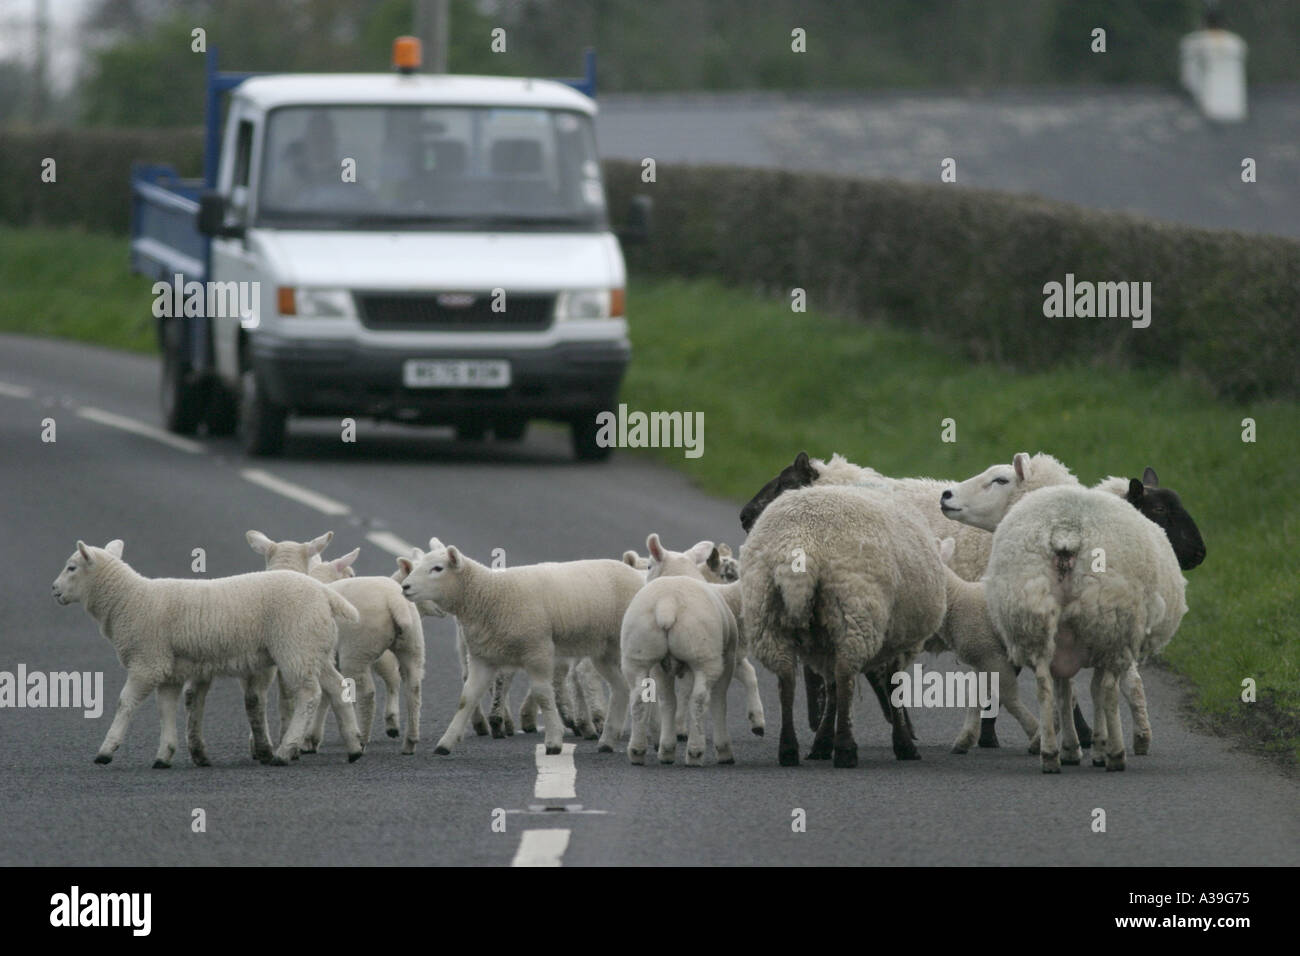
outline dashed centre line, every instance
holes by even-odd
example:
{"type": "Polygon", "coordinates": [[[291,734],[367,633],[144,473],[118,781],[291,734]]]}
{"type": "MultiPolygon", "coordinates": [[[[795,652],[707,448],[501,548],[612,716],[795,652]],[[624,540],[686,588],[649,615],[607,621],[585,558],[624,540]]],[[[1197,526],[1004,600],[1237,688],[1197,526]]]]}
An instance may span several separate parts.
{"type": "Polygon", "coordinates": [[[512,867],[560,867],[561,859],[568,845],[571,831],[567,829],[550,828],[527,830],[523,832],[519,847],[511,863],[512,867]]]}
{"type": "Polygon", "coordinates": [[[33,397],[34,393],[32,389],[24,386],[14,385],[8,383],[0,382],[0,395],[20,399],[27,399],[33,397]]]}
{"type": "Polygon", "coordinates": [[[140,421],[90,406],[83,406],[75,412],[78,416],[94,422],[146,437],[191,454],[204,454],[207,450],[201,443],[175,435],[140,421]]]}
{"type": "Polygon", "coordinates": [[[543,744],[537,744],[535,755],[537,774],[535,786],[535,797],[542,799],[564,799],[576,797],[576,768],[573,757],[575,745],[571,743],[564,743],[560,754],[547,755],[543,744]]]}
{"type": "Polygon", "coordinates": [[[240,475],[247,480],[262,487],[328,515],[347,515],[351,509],[346,504],[281,478],[277,477],[259,469],[240,469],[240,475]]]}
{"type": "Polygon", "coordinates": [[[384,531],[374,531],[366,534],[366,539],[380,548],[398,557],[409,557],[415,547],[400,537],[390,532],[384,531]]]}

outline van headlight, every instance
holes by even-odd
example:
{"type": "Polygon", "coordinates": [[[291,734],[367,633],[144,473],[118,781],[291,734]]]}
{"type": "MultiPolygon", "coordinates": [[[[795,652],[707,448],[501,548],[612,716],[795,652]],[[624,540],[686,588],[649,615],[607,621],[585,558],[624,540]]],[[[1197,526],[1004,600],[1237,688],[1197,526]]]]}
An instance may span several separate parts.
{"type": "Polygon", "coordinates": [[[277,305],[281,315],[309,318],[356,318],[356,311],[353,296],[348,289],[335,289],[279,287],[277,297],[277,305]]]}
{"type": "Polygon", "coordinates": [[[565,291],[558,296],[556,306],[556,321],[601,319],[622,317],[624,313],[624,289],[578,290],[565,291]]]}

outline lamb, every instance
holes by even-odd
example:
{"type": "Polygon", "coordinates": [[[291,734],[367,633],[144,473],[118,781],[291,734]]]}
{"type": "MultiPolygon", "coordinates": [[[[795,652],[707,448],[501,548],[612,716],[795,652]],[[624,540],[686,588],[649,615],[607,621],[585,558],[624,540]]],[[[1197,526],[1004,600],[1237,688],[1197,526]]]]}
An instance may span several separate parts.
{"type": "MultiPolygon", "coordinates": [[[[692,679],[686,765],[703,766],[705,710],[712,709],[715,750],[718,764],[734,764],[726,711],[726,693],[735,665],[739,638],[735,617],[719,591],[706,583],[697,565],[708,555],[698,546],[687,554],[665,550],[656,533],[646,539],[650,558],[646,586],[631,600],[621,625],[622,673],[630,688],[642,688],[652,678],[657,688],[661,730],[658,756],[660,763],[673,763],[678,742],[675,734],[676,682],[679,667],[687,669],[692,679]]],[[[647,700],[642,692],[633,696],[631,733],[627,751],[629,762],[638,766],[645,763],[647,700]]],[[[701,543],[716,555],[711,542],[701,543]]]]}
{"type": "MultiPolygon", "coordinates": [[[[384,653],[391,653],[396,659],[406,707],[406,733],[400,753],[411,756],[418,745],[422,680],[424,672],[425,643],[419,608],[404,599],[401,585],[387,576],[350,577],[352,565],[359,553],[357,549],[340,558],[312,566],[308,574],[351,602],[360,614],[359,623],[340,623],[338,639],[339,668],[344,676],[355,681],[357,718],[363,742],[369,740],[373,722],[375,690],[370,671],[384,653]]],[[[322,708],[317,714],[307,743],[313,747],[322,741],[325,713],[322,708]]]]}
{"type": "Polygon", "coordinates": [[[1094,667],[1093,692],[1098,708],[1093,744],[1095,765],[1104,761],[1107,771],[1123,771],[1126,759],[1118,706],[1119,682],[1135,663],[1162,649],[1173,637],[1186,611],[1184,580],[1175,553],[1164,531],[1119,497],[1104,491],[1065,487],[1044,489],[1013,505],[994,532],[992,553],[984,582],[990,620],[1005,639],[1012,663],[1034,667],[1040,706],[1041,764],[1044,773],[1059,773],[1061,764],[1079,764],[1082,749],[1066,710],[1071,699],[1069,680],[1083,667],[1094,667]],[[1063,734],[1059,750],[1053,718],[1053,680],[1061,708],[1063,734]]]}
{"type": "MultiPolygon", "coordinates": [[[[779,763],[796,766],[800,754],[792,716],[796,659],[800,656],[833,683],[809,757],[822,760],[833,752],[835,767],[857,766],[857,747],[852,734],[852,689],[858,671],[902,671],[942,623],[946,610],[945,572],[931,532],[915,509],[898,507],[890,490],[814,485],[782,496],[772,502],[754,523],[740,563],[745,629],[759,660],[776,674],[780,684],[782,718],[779,763]]],[[[919,757],[901,715],[892,720],[894,752],[900,760],[919,757]]]]}
{"type": "MultiPolygon", "coordinates": [[[[977,672],[996,673],[998,677],[999,705],[1009,711],[1021,725],[1030,739],[1030,753],[1037,753],[1039,748],[1037,720],[1020,699],[1017,682],[1018,670],[1011,665],[1005,646],[989,619],[983,583],[963,580],[950,568],[956,542],[952,536],[940,541],[940,555],[944,562],[947,593],[947,612],[937,636],[942,645],[952,650],[960,663],[974,667],[977,672]]],[[[966,721],[952,748],[952,753],[965,754],[976,741],[979,728],[981,711],[977,705],[968,709],[966,721]]]]}
{"type": "Polygon", "coordinates": [[[628,711],[629,693],[621,673],[618,635],[628,604],[643,584],[641,575],[620,561],[592,560],[536,564],[492,570],[433,537],[428,552],[415,563],[402,587],[409,601],[430,601],[455,616],[463,627],[469,655],[469,673],[457,711],[434,751],[445,756],[460,739],[472,710],[500,667],[524,668],[544,712],[546,753],[560,753],[563,730],[551,685],[557,657],[590,658],[613,692],[598,750],[612,753],[628,711]]]}
{"type": "MultiPolygon", "coordinates": [[[[208,682],[216,675],[239,676],[245,691],[245,706],[255,741],[255,756],[278,766],[295,759],[307,725],[322,689],[338,716],[350,762],[361,757],[362,745],[353,710],[342,701],[342,678],[331,662],[339,622],[359,621],[358,610],[339,594],[305,576],[285,571],[260,572],[210,580],[152,579],[140,575],[122,560],[123,542],[116,538],[101,549],[80,542],[51,587],[60,605],[82,601],[127,668],[127,677],[114,718],[95,760],[106,765],[123,740],[135,710],[151,692],[157,690],[161,722],[160,742],[153,767],[169,768],[177,746],[177,704],[185,681],[208,682]],[[264,700],[275,667],[293,696],[294,714],[273,755],[270,746],[264,700]]],[[[192,727],[191,757],[200,766],[208,764],[201,737],[192,727]]]]}

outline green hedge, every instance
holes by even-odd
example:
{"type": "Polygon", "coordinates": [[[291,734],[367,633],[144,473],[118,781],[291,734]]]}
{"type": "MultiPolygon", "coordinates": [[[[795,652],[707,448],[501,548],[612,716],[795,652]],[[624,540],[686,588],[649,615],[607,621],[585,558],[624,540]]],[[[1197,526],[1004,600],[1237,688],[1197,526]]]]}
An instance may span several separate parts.
{"type": "Polygon", "coordinates": [[[658,166],[655,183],[642,183],[640,163],[607,161],[606,178],[612,212],[618,219],[635,192],[655,199],[654,234],[649,244],[627,248],[629,267],[663,275],[708,276],[788,299],[794,287],[806,290],[809,306],[923,330],[974,358],[1039,369],[1064,361],[1173,369],[1202,380],[1222,395],[1235,398],[1300,397],[1300,242],[1172,225],[1050,201],[948,185],[924,185],[743,168],[658,166]],[[1068,272],[1081,281],[1151,281],[1151,324],[1135,330],[1126,319],[1045,318],[1043,287],[1050,281],[1064,282],[1068,272]]]}
{"type": "Polygon", "coordinates": [[[85,128],[21,131],[0,131],[0,181],[6,185],[0,192],[0,223],[15,225],[79,225],[90,230],[126,233],[129,222],[129,173],[133,162],[171,163],[184,176],[199,176],[202,168],[202,129],[123,129],[85,128]],[[56,182],[42,182],[42,162],[48,156],[56,161],[56,182]]]}

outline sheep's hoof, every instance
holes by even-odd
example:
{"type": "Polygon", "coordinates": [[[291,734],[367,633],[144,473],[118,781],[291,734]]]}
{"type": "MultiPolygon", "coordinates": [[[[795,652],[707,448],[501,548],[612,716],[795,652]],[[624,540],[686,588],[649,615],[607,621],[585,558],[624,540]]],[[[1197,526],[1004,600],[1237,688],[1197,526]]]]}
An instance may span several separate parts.
{"type": "Polygon", "coordinates": [[[735,765],[735,760],[734,755],[730,749],[729,749],[716,753],[717,765],[735,765]]]}
{"type": "Polygon", "coordinates": [[[537,725],[535,719],[521,719],[521,728],[524,733],[532,734],[537,732],[537,725]]]}
{"type": "Polygon", "coordinates": [[[1081,763],[1082,757],[1082,752],[1080,748],[1073,750],[1062,750],[1060,758],[1062,765],[1077,766],[1081,763]]]}
{"type": "Polygon", "coordinates": [[[592,723],[598,736],[603,733],[605,721],[604,717],[593,716],[592,723]]]}
{"type": "Polygon", "coordinates": [[[1104,756],[1092,756],[1091,762],[1094,767],[1102,767],[1106,765],[1106,760],[1104,756]]]}
{"type": "Polygon", "coordinates": [[[502,739],[505,735],[503,728],[503,722],[501,718],[497,717],[489,718],[489,724],[491,735],[494,739],[502,739]]]}
{"type": "Polygon", "coordinates": [[[168,769],[171,767],[171,763],[157,758],[152,765],[152,769],[168,769]]]}
{"type": "Polygon", "coordinates": [[[765,727],[761,725],[757,726],[751,726],[751,732],[755,735],[760,737],[765,735],[765,727]]]}
{"type": "Polygon", "coordinates": [[[396,727],[388,727],[386,731],[387,736],[391,738],[397,738],[400,734],[400,729],[396,727]]]}
{"type": "Polygon", "coordinates": [[[657,757],[660,764],[671,764],[675,762],[676,756],[675,750],[668,750],[664,748],[660,748],[657,753],[657,757]]]}
{"type": "Polygon", "coordinates": [[[920,760],[921,756],[918,750],[909,741],[906,746],[896,747],[894,751],[897,760],[920,760]]]}
{"type": "Polygon", "coordinates": [[[1041,747],[1041,742],[1038,738],[1034,738],[1028,745],[1027,752],[1032,755],[1036,755],[1040,753],[1041,747]]]}
{"type": "Polygon", "coordinates": [[[688,750],[684,764],[687,766],[704,766],[703,750],[695,752],[688,750]]]}
{"type": "Polygon", "coordinates": [[[1112,756],[1108,754],[1105,760],[1106,772],[1124,771],[1126,768],[1126,758],[1124,753],[1120,752],[1118,755],[1112,756]]]}
{"type": "Polygon", "coordinates": [[[810,760],[826,760],[831,758],[833,748],[830,740],[821,741],[815,740],[806,758],[810,760]]]}
{"type": "Polygon", "coordinates": [[[358,751],[350,752],[348,754],[348,762],[353,763],[360,759],[363,755],[363,751],[359,750],[358,751]]]}
{"type": "Polygon", "coordinates": [[[685,742],[688,740],[689,734],[679,733],[675,736],[678,742],[685,742]]]}
{"type": "Polygon", "coordinates": [[[835,747],[833,755],[833,766],[836,768],[852,768],[857,766],[858,762],[858,753],[856,745],[854,744],[844,747],[835,747]]]}
{"type": "Polygon", "coordinates": [[[443,745],[439,744],[434,748],[434,753],[438,755],[448,755],[451,753],[450,749],[443,745]]]}
{"type": "Polygon", "coordinates": [[[644,765],[646,760],[646,750],[635,750],[629,747],[627,752],[628,760],[631,765],[644,765]]]}
{"type": "Polygon", "coordinates": [[[98,764],[107,764],[111,762],[113,756],[106,754],[97,754],[93,761],[98,764]]]}
{"type": "Polygon", "coordinates": [[[990,749],[997,749],[1001,747],[995,731],[990,727],[982,728],[978,743],[979,748],[990,749]]]}
{"type": "Polygon", "coordinates": [[[212,765],[206,753],[191,753],[191,760],[194,766],[199,767],[208,767],[212,765]]]}
{"type": "Polygon", "coordinates": [[[602,734],[594,729],[590,729],[582,735],[585,740],[598,740],[602,734]]]}
{"type": "Polygon", "coordinates": [[[1144,735],[1140,736],[1135,734],[1133,740],[1133,750],[1136,755],[1148,755],[1152,737],[1149,735],[1144,735]]]}
{"type": "Polygon", "coordinates": [[[614,749],[612,745],[607,743],[601,743],[597,749],[597,753],[612,753],[614,749]]]}
{"type": "Polygon", "coordinates": [[[290,761],[278,755],[272,757],[269,762],[271,766],[289,766],[290,761]]]}
{"type": "Polygon", "coordinates": [[[1060,755],[1059,751],[1048,753],[1044,752],[1041,757],[1042,773],[1061,773],[1061,768],[1060,755]]]}
{"type": "Polygon", "coordinates": [[[969,747],[955,744],[949,753],[963,755],[968,753],[969,747]]]}
{"type": "Polygon", "coordinates": [[[548,755],[558,755],[562,753],[562,745],[547,745],[544,752],[548,755]]]}
{"type": "Polygon", "coordinates": [[[780,766],[798,766],[800,762],[797,746],[789,748],[780,748],[778,755],[778,761],[780,766]]]}

